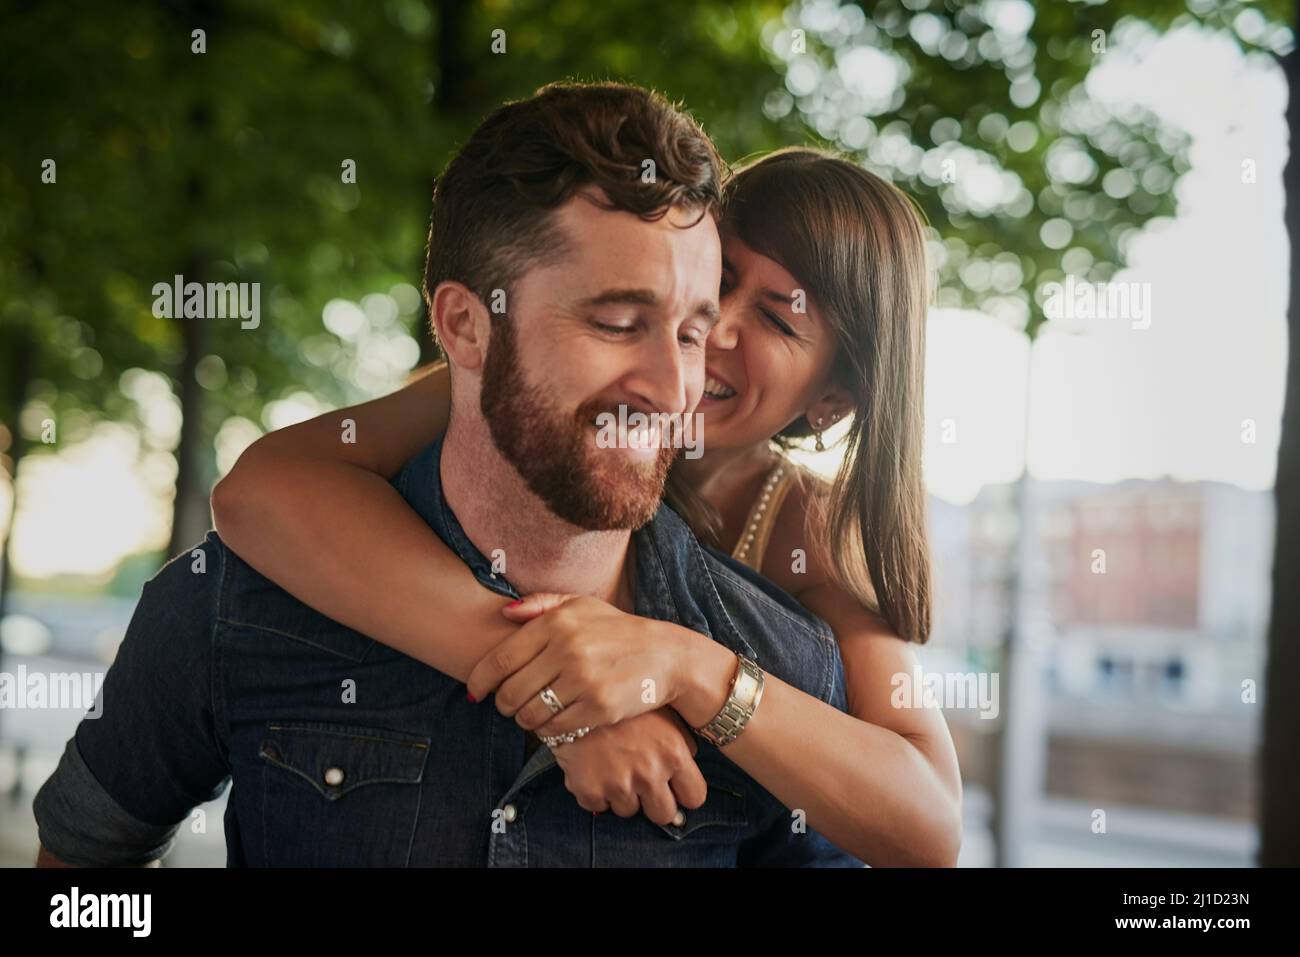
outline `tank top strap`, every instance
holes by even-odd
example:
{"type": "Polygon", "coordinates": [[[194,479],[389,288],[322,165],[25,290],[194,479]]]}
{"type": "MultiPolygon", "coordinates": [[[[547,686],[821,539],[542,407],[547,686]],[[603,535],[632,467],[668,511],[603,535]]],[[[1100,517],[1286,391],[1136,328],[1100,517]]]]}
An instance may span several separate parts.
{"type": "Polygon", "coordinates": [[[797,465],[783,456],[768,474],[761,489],[748,514],[738,542],[731,556],[760,572],[773,529],[783,503],[797,475],[797,465]]]}

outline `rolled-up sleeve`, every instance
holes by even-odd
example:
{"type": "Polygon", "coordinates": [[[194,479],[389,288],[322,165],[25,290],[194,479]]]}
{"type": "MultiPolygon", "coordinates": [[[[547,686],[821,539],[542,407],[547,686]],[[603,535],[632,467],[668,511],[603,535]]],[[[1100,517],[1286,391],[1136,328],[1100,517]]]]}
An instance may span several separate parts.
{"type": "Polygon", "coordinates": [[[33,806],[41,845],[62,862],[80,866],[138,866],[167,855],[180,824],[194,807],[221,794],[229,774],[214,668],[213,638],[219,612],[224,549],[213,532],[204,543],[174,559],[146,584],[114,662],[105,675],[97,706],[80,722],[55,771],[37,793],[33,806]]]}
{"type": "Polygon", "coordinates": [[[169,854],[179,825],[161,826],[138,820],[120,807],[100,784],[83,760],[74,737],[68,741],[57,768],[37,794],[33,806],[41,845],[63,863],[83,867],[108,866],[142,866],[169,854]]]}

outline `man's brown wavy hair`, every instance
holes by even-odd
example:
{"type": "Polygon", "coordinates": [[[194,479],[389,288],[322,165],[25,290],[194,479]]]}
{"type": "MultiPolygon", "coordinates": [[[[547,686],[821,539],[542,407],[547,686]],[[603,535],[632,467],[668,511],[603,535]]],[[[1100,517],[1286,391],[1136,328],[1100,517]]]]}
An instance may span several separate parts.
{"type": "Polygon", "coordinates": [[[553,226],[551,212],[584,186],[600,187],[608,201],[606,208],[628,211],[653,222],[675,208],[699,212],[700,217],[717,213],[721,198],[721,163],[714,145],[695,120],[654,91],[628,84],[559,82],[545,85],[529,98],[508,103],[487,116],[452,159],[434,189],[424,282],[426,304],[441,281],[459,281],[487,303],[495,289],[507,292],[526,270],[557,261],[568,249],[564,236],[553,226]]]}

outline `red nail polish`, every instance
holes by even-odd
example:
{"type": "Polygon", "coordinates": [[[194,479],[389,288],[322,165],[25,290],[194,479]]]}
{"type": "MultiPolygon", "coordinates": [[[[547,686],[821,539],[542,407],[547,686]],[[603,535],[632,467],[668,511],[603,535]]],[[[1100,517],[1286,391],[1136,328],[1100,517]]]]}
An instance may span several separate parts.
{"type": "Polygon", "coordinates": [[[467,700],[472,703],[477,703],[477,699],[471,693],[467,692],[467,700]]]}
{"type": "Polygon", "coordinates": [[[513,607],[523,603],[523,599],[521,598],[508,603],[506,607],[513,607]]]}

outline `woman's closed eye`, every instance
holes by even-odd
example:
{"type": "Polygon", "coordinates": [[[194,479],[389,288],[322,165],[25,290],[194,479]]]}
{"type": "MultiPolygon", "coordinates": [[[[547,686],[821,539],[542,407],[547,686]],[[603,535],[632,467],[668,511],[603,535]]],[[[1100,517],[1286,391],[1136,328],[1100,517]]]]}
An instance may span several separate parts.
{"type": "Polygon", "coordinates": [[[760,311],[766,319],[784,335],[793,338],[798,338],[798,333],[796,333],[792,327],[773,312],[760,306],[760,311]]]}
{"type": "MultiPolygon", "coordinates": [[[[775,313],[765,307],[759,306],[758,310],[767,322],[777,329],[782,335],[792,338],[800,338],[798,333],[775,313]]],[[[720,286],[720,298],[724,298],[733,287],[724,272],[720,286]]]]}

